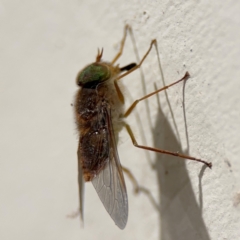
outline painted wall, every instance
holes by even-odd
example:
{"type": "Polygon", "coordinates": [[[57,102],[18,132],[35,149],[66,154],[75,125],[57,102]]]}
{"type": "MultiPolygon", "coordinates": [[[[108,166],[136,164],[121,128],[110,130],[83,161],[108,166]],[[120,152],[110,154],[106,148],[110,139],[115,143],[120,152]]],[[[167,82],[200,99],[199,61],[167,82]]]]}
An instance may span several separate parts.
{"type": "MultiPolygon", "coordinates": [[[[0,66],[0,107],[1,111],[0,126],[1,155],[0,180],[1,197],[0,212],[0,239],[6,239],[130,239],[199,240],[240,239],[240,108],[240,30],[240,3],[236,1],[169,1],[79,1],[14,1],[0,1],[0,66]],[[126,132],[120,133],[119,153],[122,164],[130,169],[141,186],[149,190],[151,196],[141,193],[135,196],[130,180],[126,177],[129,200],[129,217],[127,227],[122,231],[115,226],[103,207],[91,184],[87,184],[85,198],[85,229],[81,229],[79,219],[70,219],[66,216],[76,211],[78,207],[77,166],[77,149],[78,139],[73,117],[72,103],[76,92],[75,79],[77,72],[87,64],[95,60],[98,48],[104,48],[104,59],[110,61],[117,52],[123,33],[123,29],[126,22],[132,26],[137,51],[141,57],[147,50],[152,39],[156,38],[161,61],[161,67],[154,48],[142,66],[142,70],[132,74],[122,80],[125,86],[126,106],[136,99],[162,86],[164,80],[167,85],[179,79],[188,71],[192,77],[185,83],[180,83],[159,95],[139,104],[136,111],[128,118],[139,143],[169,150],[180,152],[211,161],[213,165],[212,171],[198,163],[147,152],[133,147],[131,141],[126,132]],[[162,68],[164,79],[160,78],[162,68]]],[[[121,66],[138,60],[131,38],[128,36],[124,53],[119,62],[121,66]]]]}

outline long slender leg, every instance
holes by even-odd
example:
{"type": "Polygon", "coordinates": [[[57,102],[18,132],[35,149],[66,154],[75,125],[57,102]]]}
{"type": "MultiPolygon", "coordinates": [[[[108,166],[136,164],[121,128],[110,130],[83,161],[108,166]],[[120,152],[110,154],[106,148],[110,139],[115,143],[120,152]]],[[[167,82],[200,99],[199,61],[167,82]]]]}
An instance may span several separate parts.
{"type": "Polygon", "coordinates": [[[79,144],[78,151],[78,178],[79,194],[79,207],[80,215],[82,223],[83,225],[84,219],[84,190],[85,180],[84,182],[82,167],[80,161],[80,146],[79,144]]]}
{"type": "Polygon", "coordinates": [[[116,80],[118,80],[126,76],[137,69],[141,67],[139,66],[141,66],[143,62],[146,58],[150,52],[152,48],[152,46],[156,44],[156,39],[155,39],[153,40],[152,40],[149,48],[145,55],[143,57],[139,64],[138,64],[125,73],[117,77],[116,80]]]}
{"type": "Polygon", "coordinates": [[[186,72],[184,76],[184,77],[177,81],[160,89],[157,90],[139,99],[135,100],[131,106],[130,106],[126,112],[125,111],[124,117],[127,117],[133,110],[139,102],[148,98],[162,91],[167,89],[172,86],[184,80],[187,80],[190,76],[188,72],[186,72]]]}
{"type": "Polygon", "coordinates": [[[127,34],[127,32],[130,28],[129,24],[128,26],[127,24],[124,29],[124,33],[123,38],[121,42],[120,50],[119,51],[112,61],[111,64],[113,65],[118,59],[122,54],[126,38],[127,34]]]}
{"type": "Polygon", "coordinates": [[[66,215],[68,216],[66,217],[73,218],[77,217],[80,213],[80,217],[82,228],[84,224],[84,190],[85,180],[84,180],[82,168],[80,162],[80,154],[79,156],[80,150],[80,144],[78,147],[78,178],[79,196],[79,209],[75,212],[71,214],[66,215]]]}
{"type": "Polygon", "coordinates": [[[132,183],[134,187],[134,192],[137,193],[139,192],[139,187],[136,179],[133,175],[131,171],[125,167],[122,166],[122,169],[127,176],[128,176],[132,183]]]}
{"type": "Polygon", "coordinates": [[[156,209],[159,209],[159,207],[151,193],[147,188],[143,187],[138,185],[137,181],[134,176],[130,170],[122,166],[122,169],[127,176],[128,176],[132,183],[134,187],[134,191],[137,195],[140,192],[144,193],[149,199],[150,201],[156,209]]]}
{"type": "Polygon", "coordinates": [[[125,100],[124,101],[124,97],[122,93],[122,92],[119,87],[117,81],[114,81],[114,85],[117,93],[118,95],[118,99],[119,97],[120,102],[124,104],[125,100]]]}
{"type": "Polygon", "coordinates": [[[177,152],[173,152],[156,148],[149,147],[147,146],[139,145],[136,140],[130,126],[126,123],[125,122],[125,126],[131,138],[132,142],[134,146],[139,148],[151,151],[166,154],[176,156],[182,158],[191,160],[200,162],[204,164],[208,167],[210,168],[212,167],[212,163],[211,162],[207,162],[201,159],[196,158],[182,154],[181,154],[177,152]]]}

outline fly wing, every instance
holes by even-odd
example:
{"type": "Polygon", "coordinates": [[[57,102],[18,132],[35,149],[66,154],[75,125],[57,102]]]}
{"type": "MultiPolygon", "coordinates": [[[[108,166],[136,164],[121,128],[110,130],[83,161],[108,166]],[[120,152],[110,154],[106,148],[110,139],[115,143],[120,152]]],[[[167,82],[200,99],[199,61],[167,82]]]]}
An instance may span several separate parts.
{"type": "Polygon", "coordinates": [[[107,127],[108,135],[107,133],[109,144],[109,152],[107,161],[106,165],[103,170],[99,172],[97,176],[93,178],[92,182],[105,208],[117,226],[122,230],[126,225],[128,217],[128,202],[126,188],[124,179],[121,165],[119,159],[113,130],[111,117],[111,113],[109,109],[104,108],[103,111],[106,118],[107,127]]]}
{"type": "Polygon", "coordinates": [[[84,211],[83,213],[84,209],[84,189],[85,181],[84,181],[82,168],[80,160],[80,156],[79,151],[80,151],[78,148],[78,178],[79,194],[79,198],[80,204],[79,206],[80,216],[83,224],[84,220],[84,211]]]}

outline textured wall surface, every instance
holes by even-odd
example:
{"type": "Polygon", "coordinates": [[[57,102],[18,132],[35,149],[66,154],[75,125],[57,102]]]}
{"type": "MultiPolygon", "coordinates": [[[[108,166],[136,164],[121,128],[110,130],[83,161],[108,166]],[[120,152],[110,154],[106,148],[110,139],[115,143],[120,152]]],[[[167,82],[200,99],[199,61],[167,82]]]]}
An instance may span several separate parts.
{"type": "MultiPolygon", "coordinates": [[[[240,239],[240,63],[240,2],[232,0],[220,1],[137,1],[96,1],[81,0],[67,1],[17,1],[4,1],[0,2],[0,66],[0,107],[1,111],[0,126],[0,200],[0,239],[42,239],[114,239],[209,240],[240,239]],[[132,26],[136,47],[140,57],[146,52],[152,39],[157,38],[161,63],[160,69],[155,48],[143,64],[142,70],[132,74],[122,80],[125,87],[126,105],[143,95],[163,86],[163,79],[167,85],[181,78],[187,70],[192,76],[186,83],[180,83],[167,90],[167,95],[163,92],[140,104],[129,119],[139,143],[169,150],[183,152],[190,155],[211,161],[213,165],[212,171],[199,163],[144,151],[133,147],[131,141],[125,131],[120,134],[119,153],[122,164],[131,170],[141,186],[149,190],[151,196],[144,193],[134,195],[132,184],[126,176],[129,199],[129,217],[127,227],[122,231],[116,227],[106,212],[91,184],[86,184],[85,201],[85,225],[82,229],[78,218],[73,219],[65,217],[78,209],[77,164],[77,150],[78,138],[74,123],[72,104],[76,92],[75,79],[77,72],[87,64],[95,60],[98,48],[104,47],[104,59],[110,61],[117,52],[126,22],[132,26]],[[161,78],[161,67],[163,71],[164,79],[161,78]]],[[[121,66],[138,60],[132,39],[128,36],[124,53],[119,62],[121,66]]]]}

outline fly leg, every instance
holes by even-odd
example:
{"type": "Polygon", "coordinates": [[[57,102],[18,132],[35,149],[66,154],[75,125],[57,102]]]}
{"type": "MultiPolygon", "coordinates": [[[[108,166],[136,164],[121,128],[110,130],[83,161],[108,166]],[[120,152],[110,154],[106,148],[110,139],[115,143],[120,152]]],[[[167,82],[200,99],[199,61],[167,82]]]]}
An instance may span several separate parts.
{"type": "Polygon", "coordinates": [[[121,79],[122,78],[126,76],[137,69],[141,67],[142,64],[150,52],[152,48],[153,45],[156,45],[157,42],[155,38],[154,40],[152,40],[149,48],[141,60],[139,64],[137,64],[134,66],[129,70],[125,73],[121,75],[116,78],[116,81],[121,79]]]}
{"type": "Polygon", "coordinates": [[[137,193],[135,194],[139,193],[139,186],[136,179],[133,175],[131,171],[127,168],[122,166],[122,169],[123,171],[128,177],[131,181],[133,185],[134,189],[134,193],[137,193]]]}
{"type": "Polygon", "coordinates": [[[140,186],[139,185],[136,179],[130,170],[122,166],[122,169],[123,171],[128,177],[132,183],[134,188],[134,193],[137,194],[141,192],[145,194],[149,199],[150,201],[156,209],[159,209],[159,207],[151,193],[147,188],[140,186]]]}
{"type": "Polygon", "coordinates": [[[183,159],[187,159],[203,163],[204,164],[208,167],[211,168],[213,163],[205,161],[204,160],[189,156],[176,152],[173,152],[157,148],[150,147],[141,145],[138,144],[132,131],[130,125],[129,126],[126,122],[125,125],[125,126],[130,137],[134,146],[138,148],[144,149],[149,151],[158,152],[156,153],[161,153],[174,156],[179,157],[183,159]]]}
{"type": "MultiPolygon", "coordinates": [[[[160,153],[176,156],[181,158],[201,162],[211,169],[213,163],[205,161],[201,159],[196,158],[182,154],[181,154],[177,152],[173,152],[156,148],[149,147],[147,146],[139,145],[136,140],[130,126],[129,125],[125,123],[125,126],[131,138],[133,145],[139,148],[155,152],[160,153]]],[[[129,116],[132,112],[133,110],[139,102],[144,100],[176,84],[184,80],[187,80],[189,77],[190,76],[188,72],[186,72],[183,78],[173,83],[155,91],[133,102],[133,103],[128,109],[124,115],[124,117],[125,117],[129,116]]]]}
{"type": "Polygon", "coordinates": [[[84,180],[82,168],[80,160],[80,146],[79,144],[78,151],[78,179],[79,195],[79,208],[82,225],[84,222],[84,188],[85,182],[84,180]]]}
{"type": "Polygon", "coordinates": [[[131,31],[131,27],[129,25],[125,25],[123,38],[122,39],[120,49],[116,56],[114,58],[111,63],[113,65],[118,59],[122,54],[123,53],[123,49],[124,47],[127,34],[127,31],[131,31]]]}
{"type": "MultiPolygon", "coordinates": [[[[153,45],[156,45],[156,39],[153,39],[151,43],[149,48],[145,55],[143,57],[139,64],[133,63],[130,64],[124,67],[120,68],[120,71],[127,71],[127,72],[119,76],[114,80],[114,84],[119,98],[122,103],[124,103],[124,97],[117,83],[117,81],[126,76],[137,69],[140,68],[143,62],[146,58],[150,52],[152,48],[153,45]]],[[[121,56],[122,52],[126,37],[126,33],[128,29],[130,29],[131,28],[127,25],[126,24],[124,35],[119,53],[116,56],[112,62],[112,64],[121,56]]]]}
{"type": "Polygon", "coordinates": [[[79,196],[79,209],[73,213],[68,215],[67,216],[67,217],[72,218],[74,218],[80,215],[80,217],[82,228],[84,224],[84,189],[85,181],[83,175],[83,173],[80,161],[80,146],[79,144],[78,151],[78,178],[79,196]]]}
{"type": "Polygon", "coordinates": [[[157,90],[139,99],[135,100],[132,104],[128,109],[124,115],[124,117],[127,117],[133,110],[139,102],[144,100],[162,91],[167,89],[172,86],[182,81],[187,80],[190,76],[188,72],[186,72],[184,76],[184,77],[177,81],[160,89],[157,90]]]}

